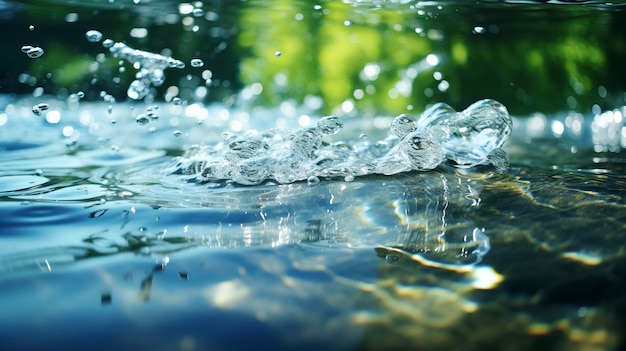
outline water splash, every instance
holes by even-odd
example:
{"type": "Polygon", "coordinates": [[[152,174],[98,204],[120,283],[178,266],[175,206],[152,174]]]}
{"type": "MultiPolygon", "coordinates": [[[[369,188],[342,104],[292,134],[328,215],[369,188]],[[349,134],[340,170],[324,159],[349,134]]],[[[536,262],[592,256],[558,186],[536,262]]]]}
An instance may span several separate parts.
{"type": "Polygon", "coordinates": [[[317,178],[341,178],[351,181],[354,177],[372,174],[390,175],[404,172],[432,170],[445,162],[456,167],[465,168],[481,165],[492,165],[499,169],[507,169],[508,155],[500,148],[511,133],[512,121],[504,105],[493,100],[480,100],[461,112],[457,112],[446,104],[437,104],[424,112],[417,121],[407,114],[396,117],[391,125],[388,137],[378,142],[360,141],[352,145],[346,142],[326,142],[329,137],[339,132],[343,127],[342,121],[336,116],[322,117],[315,127],[295,130],[275,129],[264,132],[252,130],[240,136],[227,135],[224,141],[213,146],[196,146],[185,155],[177,159],[172,172],[187,175],[200,182],[220,182],[227,181],[245,185],[255,185],[271,180],[281,183],[289,183],[317,178]]]}
{"type": "Polygon", "coordinates": [[[141,100],[149,94],[151,86],[159,86],[163,84],[165,80],[164,70],[167,68],[185,68],[184,62],[173,58],[150,52],[135,49],[121,42],[113,43],[108,39],[103,42],[103,47],[108,47],[110,51],[115,57],[123,59],[133,64],[138,70],[136,78],[130,85],[127,91],[127,96],[134,100],[141,100]]]}

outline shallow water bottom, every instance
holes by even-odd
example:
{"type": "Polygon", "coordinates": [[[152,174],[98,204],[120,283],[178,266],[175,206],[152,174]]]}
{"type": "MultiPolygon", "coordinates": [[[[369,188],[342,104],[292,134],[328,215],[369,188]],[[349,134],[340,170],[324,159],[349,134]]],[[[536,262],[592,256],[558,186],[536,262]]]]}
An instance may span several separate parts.
{"type": "MultiPolygon", "coordinates": [[[[624,241],[626,180],[621,174],[620,154],[611,154],[611,162],[599,163],[590,158],[604,156],[591,151],[583,141],[576,141],[579,152],[555,161],[538,161],[537,150],[554,150],[565,145],[564,139],[546,138],[528,142],[519,119],[507,148],[512,158],[512,169],[502,172],[486,169],[463,171],[442,167],[433,171],[384,176],[357,177],[354,181],[324,180],[318,183],[268,184],[252,187],[193,183],[165,171],[173,159],[193,143],[220,138],[195,127],[197,121],[180,119],[176,126],[161,124],[154,132],[118,116],[108,117],[105,105],[84,106],[81,113],[63,112],[62,122],[54,125],[33,117],[26,102],[7,118],[3,134],[0,181],[0,312],[0,349],[19,350],[50,348],[165,350],[247,349],[261,346],[278,350],[300,349],[359,350],[398,349],[616,350],[624,347],[625,273],[624,241]],[[473,236],[477,229],[489,239],[478,246],[473,236]],[[174,137],[171,129],[182,130],[182,137],[174,137]]],[[[367,134],[373,138],[380,130],[370,129],[367,134]]]]}

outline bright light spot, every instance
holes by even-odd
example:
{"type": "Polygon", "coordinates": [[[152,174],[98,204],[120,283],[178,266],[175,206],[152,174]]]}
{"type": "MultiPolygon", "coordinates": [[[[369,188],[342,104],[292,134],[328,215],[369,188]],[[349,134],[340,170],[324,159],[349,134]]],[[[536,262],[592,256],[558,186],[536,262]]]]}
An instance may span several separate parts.
{"type": "Polygon", "coordinates": [[[0,116],[0,126],[1,126],[5,125],[8,120],[8,115],[5,113],[1,113],[0,116]]]}
{"type": "Polygon", "coordinates": [[[194,98],[197,100],[203,100],[208,94],[208,89],[204,86],[199,86],[195,89],[194,94],[194,98]]]}
{"type": "Polygon", "coordinates": [[[57,110],[52,110],[47,113],[46,112],[46,117],[45,117],[47,122],[53,124],[59,123],[61,119],[61,113],[57,110]]]}
{"type": "Polygon", "coordinates": [[[194,9],[194,7],[192,4],[186,3],[183,3],[179,4],[179,13],[182,15],[187,15],[192,13],[194,9]]]}
{"type": "Polygon", "coordinates": [[[355,89],[353,93],[354,98],[358,100],[362,99],[364,96],[364,91],[361,89],[355,89]]]}
{"type": "Polygon", "coordinates": [[[433,77],[434,79],[439,81],[440,80],[443,78],[443,74],[441,72],[437,71],[433,73],[433,77]]]}
{"type": "Polygon", "coordinates": [[[253,83],[250,87],[251,91],[254,95],[258,95],[262,93],[263,89],[263,88],[262,84],[257,82],[258,83],[253,83]]]}
{"type": "Polygon", "coordinates": [[[243,125],[241,121],[236,120],[232,120],[229,124],[229,125],[232,130],[236,132],[240,132],[243,128],[243,125]]]}
{"type": "Polygon", "coordinates": [[[564,130],[564,126],[562,122],[558,121],[553,121],[551,125],[552,132],[553,132],[556,137],[560,137],[563,134],[564,130]]]}
{"type": "Polygon", "coordinates": [[[143,38],[147,37],[148,33],[148,30],[145,28],[132,28],[130,32],[130,36],[134,38],[143,38]]]}
{"type": "Polygon", "coordinates": [[[71,23],[76,22],[78,19],[78,14],[76,13],[68,13],[67,15],[66,13],[65,21],[71,23]]]}
{"type": "Polygon", "coordinates": [[[342,103],[341,108],[345,113],[349,113],[353,111],[355,106],[354,107],[354,102],[351,100],[347,100],[342,103]]]}
{"type": "Polygon", "coordinates": [[[476,267],[470,274],[473,280],[472,283],[473,287],[477,289],[492,289],[496,287],[499,283],[503,281],[503,276],[498,273],[491,267],[476,267]]]}
{"type": "Polygon", "coordinates": [[[302,127],[306,127],[310,125],[310,117],[307,115],[301,115],[298,120],[298,124],[302,127]]]}
{"type": "Polygon", "coordinates": [[[362,71],[364,78],[362,77],[360,78],[365,79],[372,80],[372,81],[377,79],[380,72],[380,67],[378,64],[374,63],[370,63],[366,64],[362,71]]]}
{"type": "Polygon", "coordinates": [[[528,121],[526,131],[526,135],[530,137],[537,137],[543,135],[545,129],[547,124],[547,118],[542,114],[537,113],[531,117],[528,121]]]}
{"type": "Polygon", "coordinates": [[[62,131],[63,136],[68,137],[72,136],[72,135],[74,132],[74,128],[70,126],[65,126],[62,131]]]}
{"type": "Polygon", "coordinates": [[[429,54],[428,56],[427,54],[426,61],[427,63],[432,66],[436,66],[439,62],[439,58],[434,54],[429,54]]]}
{"type": "Polygon", "coordinates": [[[448,90],[449,86],[449,84],[446,80],[442,80],[438,85],[438,88],[440,92],[444,92],[448,90]]]}

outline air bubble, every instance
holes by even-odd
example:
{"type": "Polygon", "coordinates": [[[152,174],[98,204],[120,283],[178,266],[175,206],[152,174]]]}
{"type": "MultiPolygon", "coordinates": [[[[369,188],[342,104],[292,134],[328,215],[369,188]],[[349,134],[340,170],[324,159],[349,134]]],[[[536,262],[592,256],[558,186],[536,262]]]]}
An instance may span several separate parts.
{"type": "Polygon", "coordinates": [[[86,37],[89,42],[99,42],[102,38],[102,33],[96,30],[88,30],[86,33],[86,37]]]}
{"type": "Polygon", "coordinates": [[[201,67],[205,64],[204,63],[201,59],[197,58],[193,58],[195,59],[191,59],[190,64],[191,66],[197,68],[197,67],[201,67]]]}

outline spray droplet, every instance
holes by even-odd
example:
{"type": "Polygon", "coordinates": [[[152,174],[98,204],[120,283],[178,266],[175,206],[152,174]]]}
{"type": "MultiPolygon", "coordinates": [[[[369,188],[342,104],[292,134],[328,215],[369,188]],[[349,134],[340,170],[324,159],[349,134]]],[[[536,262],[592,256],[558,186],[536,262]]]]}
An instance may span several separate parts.
{"type": "Polygon", "coordinates": [[[110,39],[105,39],[102,44],[104,46],[102,47],[108,48],[112,47],[114,45],[114,41],[110,39]]]}
{"type": "Polygon", "coordinates": [[[276,51],[275,53],[275,57],[281,57],[282,55],[281,51],[276,51]]]}
{"type": "Polygon", "coordinates": [[[88,30],[86,33],[86,37],[88,41],[93,42],[99,42],[102,38],[102,33],[96,30],[88,30]]]}
{"type": "Polygon", "coordinates": [[[25,53],[28,57],[33,59],[36,58],[40,57],[44,54],[44,50],[42,48],[38,47],[34,47],[26,45],[27,46],[22,46],[21,51],[25,53]]]}
{"type": "Polygon", "coordinates": [[[201,67],[205,64],[204,63],[201,59],[197,58],[195,58],[190,61],[190,65],[193,67],[201,67]]]}
{"type": "Polygon", "coordinates": [[[180,130],[174,130],[173,132],[173,136],[178,137],[183,134],[182,133],[180,130]]]}
{"type": "Polygon", "coordinates": [[[33,31],[35,29],[34,25],[30,25],[29,28],[30,31],[33,31]]]}
{"type": "Polygon", "coordinates": [[[32,111],[35,115],[40,116],[42,115],[43,111],[45,111],[49,109],[49,105],[46,103],[40,103],[34,106],[33,105],[32,111]]]}

